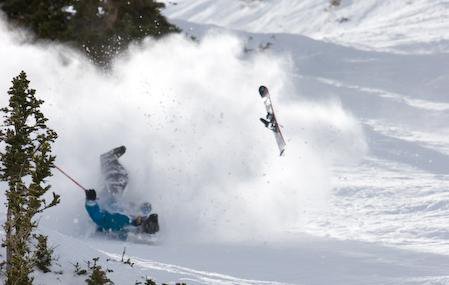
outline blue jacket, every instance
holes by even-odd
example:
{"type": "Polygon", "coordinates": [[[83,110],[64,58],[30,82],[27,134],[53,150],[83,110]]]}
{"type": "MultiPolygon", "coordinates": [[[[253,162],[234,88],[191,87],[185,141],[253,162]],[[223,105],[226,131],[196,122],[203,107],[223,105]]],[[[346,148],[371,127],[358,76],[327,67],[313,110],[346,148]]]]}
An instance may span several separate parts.
{"type": "Polygon", "coordinates": [[[111,213],[107,211],[101,209],[96,201],[92,201],[86,200],[85,207],[88,213],[91,218],[97,225],[100,231],[113,231],[115,232],[126,231],[126,227],[132,225],[132,220],[127,216],[123,214],[117,213],[111,213]]]}

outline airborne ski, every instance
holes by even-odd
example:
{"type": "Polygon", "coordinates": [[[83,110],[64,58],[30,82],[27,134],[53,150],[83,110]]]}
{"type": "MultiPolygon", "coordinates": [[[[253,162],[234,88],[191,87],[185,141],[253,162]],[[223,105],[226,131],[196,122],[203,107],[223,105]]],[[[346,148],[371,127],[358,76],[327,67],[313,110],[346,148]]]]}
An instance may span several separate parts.
{"type": "Polygon", "coordinates": [[[278,122],[276,118],[273,106],[269,92],[267,87],[263,86],[259,86],[259,93],[262,98],[267,111],[267,114],[265,118],[260,118],[260,120],[264,125],[264,126],[273,131],[278,147],[280,152],[280,156],[282,156],[285,150],[286,143],[283,136],[278,122]]]}

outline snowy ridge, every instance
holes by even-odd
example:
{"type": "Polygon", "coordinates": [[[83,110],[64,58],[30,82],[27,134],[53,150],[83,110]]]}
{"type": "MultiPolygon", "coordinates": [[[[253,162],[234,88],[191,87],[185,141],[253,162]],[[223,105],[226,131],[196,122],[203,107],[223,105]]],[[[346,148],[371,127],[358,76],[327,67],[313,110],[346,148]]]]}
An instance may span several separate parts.
{"type": "Polygon", "coordinates": [[[412,107],[430,111],[449,111],[449,103],[441,102],[437,102],[419,99],[416,99],[404,96],[403,95],[379,89],[363,87],[355,85],[345,84],[341,82],[325,78],[315,77],[315,80],[319,81],[326,84],[332,85],[338,88],[344,88],[357,90],[361,93],[372,94],[369,96],[378,96],[383,98],[390,99],[395,101],[404,103],[412,107]]]}
{"type": "Polygon", "coordinates": [[[444,0],[401,0],[391,1],[369,0],[360,1],[342,0],[340,7],[333,7],[328,0],[232,0],[183,0],[175,1],[163,0],[167,5],[166,15],[171,18],[180,19],[198,23],[212,24],[228,28],[261,33],[285,33],[306,35],[313,38],[357,47],[365,49],[388,50],[399,52],[415,53],[449,52],[448,20],[449,12],[449,3],[444,0]]]}

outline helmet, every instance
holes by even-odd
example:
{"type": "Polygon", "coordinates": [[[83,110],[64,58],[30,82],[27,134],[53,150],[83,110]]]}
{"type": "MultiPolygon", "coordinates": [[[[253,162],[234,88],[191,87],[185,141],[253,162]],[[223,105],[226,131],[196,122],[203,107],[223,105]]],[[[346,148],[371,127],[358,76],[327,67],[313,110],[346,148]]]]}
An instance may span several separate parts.
{"type": "Polygon", "coordinates": [[[140,212],[144,215],[148,215],[151,212],[152,208],[151,204],[149,202],[145,202],[141,204],[139,208],[140,212]]]}

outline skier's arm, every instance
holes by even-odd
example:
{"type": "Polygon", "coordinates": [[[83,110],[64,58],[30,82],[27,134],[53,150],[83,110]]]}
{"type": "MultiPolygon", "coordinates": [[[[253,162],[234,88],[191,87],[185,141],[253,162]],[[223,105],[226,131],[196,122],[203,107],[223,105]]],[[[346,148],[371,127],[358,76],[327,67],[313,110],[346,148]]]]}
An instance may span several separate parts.
{"type": "Polygon", "coordinates": [[[85,207],[89,215],[94,222],[100,227],[106,230],[111,230],[116,231],[123,230],[125,226],[131,225],[131,220],[128,216],[118,213],[110,213],[101,209],[96,201],[96,194],[93,194],[95,190],[87,190],[86,193],[86,202],[85,207]]]}

